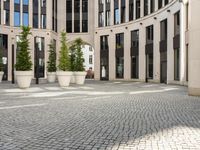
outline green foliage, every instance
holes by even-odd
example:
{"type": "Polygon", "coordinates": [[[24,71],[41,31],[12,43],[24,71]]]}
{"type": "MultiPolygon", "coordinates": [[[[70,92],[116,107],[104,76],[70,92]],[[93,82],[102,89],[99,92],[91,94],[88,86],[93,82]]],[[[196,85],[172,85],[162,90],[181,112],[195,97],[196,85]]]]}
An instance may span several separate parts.
{"type": "Polygon", "coordinates": [[[3,71],[3,59],[2,61],[3,54],[2,56],[3,50],[1,46],[0,49],[0,71],[3,71]]]}
{"type": "Polygon", "coordinates": [[[85,71],[84,65],[84,61],[83,54],[81,46],[85,44],[85,43],[81,38],[77,38],[73,43],[75,50],[75,61],[74,70],[77,71],[85,71]]]}
{"type": "Polygon", "coordinates": [[[49,56],[47,64],[47,68],[48,72],[56,72],[56,46],[54,41],[53,43],[53,39],[49,45],[49,56]]]}
{"type": "Polygon", "coordinates": [[[75,67],[76,63],[75,65],[76,55],[76,48],[74,44],[73,42],[69,49],[70,51],[70,59],[71,71],[75,71],[76,68],[75,67]]]}
{"type": "Polygon", "coordinates": [[[20,36],[20,40],[17,44],[19,49],[19,51],[17,55],[17,58],[15,66],[17,71],[28,71],[32,70],[32,63],[29,48],[29,41],[28,36],[31,35],[30,29],[32,28],[28,27],[22,26],[22,31],[20,36]]]}
{"type": "Polygon", "coordinates": [[[70,71],[71,67],[70,69],[70,59],[69,55],[68,46],[66,34],[66,32],[62,31],[61,34],[61,39],[60,43],[61,41],[61,46],[59,60],[59,64],[58,66],[59,70],[66,71],[70,71]]]}

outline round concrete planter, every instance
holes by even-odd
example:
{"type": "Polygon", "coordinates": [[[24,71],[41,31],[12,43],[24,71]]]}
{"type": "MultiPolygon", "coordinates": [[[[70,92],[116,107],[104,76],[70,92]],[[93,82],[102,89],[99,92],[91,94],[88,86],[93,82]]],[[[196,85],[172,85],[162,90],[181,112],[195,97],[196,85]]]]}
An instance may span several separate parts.
{"type": "Polygon", "coordinates": [[[73,71],[70,82],[71,83],[75,84],[76,82],[74,73],[73,71]]]}
{"type": "Polygon", "coordinates": [[[0,71],[0,82],[1,84],[4,72],[2,71],[0,71]]]}
{"type": "Polygon", "coordinates": [[[65,87],[69,86],[72,74],[72,72],[68,71],[58,71],[56,72],[59,84],[61,87],[65,87]]]}
{"type": "Polygon", "coordinates": [[[33,72],[31,71],[16,71],[15,73],[18,86],[20,87],[18,88],[26,89],[24,88],[29,88],[30,86],[33,74],[33,72]]]}
{"type": "Polygon", "coordinates": [[[50,83],[55,83],[56,79],[56,72],[47,72],[47,81],[50,83]]]}
{"type": "Polygon", "coordinates": [[[85,78],[87,73],[85,72],[74,72],[76,84],[83,85],[85,81],[85,78]]]}

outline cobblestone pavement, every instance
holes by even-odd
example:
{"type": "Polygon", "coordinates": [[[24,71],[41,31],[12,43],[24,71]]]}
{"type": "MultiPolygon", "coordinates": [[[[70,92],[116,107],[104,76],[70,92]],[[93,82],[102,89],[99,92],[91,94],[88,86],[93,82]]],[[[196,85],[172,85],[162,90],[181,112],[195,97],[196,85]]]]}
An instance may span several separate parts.
{"type": "Polygon", "coordinates": [[[110,82],[88,81],[84,86],[73,85],[67,88],[61,88],[56,84],[42,84],[38,86],[34,85],[29,89],[25,90],[18,89],[15,85],[4,83],[0,84],[0,150],[99,150],[136,150],[134,149],[143,150],[177,150],[200,149],[200,98],[187,96],[187,88],[182,86],[155,84],[149,84],[133,82],[110,82]]]}

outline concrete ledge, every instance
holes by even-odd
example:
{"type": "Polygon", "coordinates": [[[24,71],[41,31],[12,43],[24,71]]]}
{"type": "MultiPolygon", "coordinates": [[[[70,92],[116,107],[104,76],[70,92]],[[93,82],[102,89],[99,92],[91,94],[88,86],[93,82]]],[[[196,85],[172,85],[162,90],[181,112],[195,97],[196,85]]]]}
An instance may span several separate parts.
{"type": "Polygon", "coordinates": [[[200,88],[193,88],[189,87],[188,90],[188,94],[191,96],[200,96],[200,88]]]}

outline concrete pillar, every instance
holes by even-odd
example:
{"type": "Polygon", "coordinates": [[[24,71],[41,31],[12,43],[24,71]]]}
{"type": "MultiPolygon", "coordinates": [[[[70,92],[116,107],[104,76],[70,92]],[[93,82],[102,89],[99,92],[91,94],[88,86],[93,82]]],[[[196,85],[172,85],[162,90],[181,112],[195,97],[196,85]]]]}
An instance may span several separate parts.
{"type": "Polygon", "coordinates": [[[38,22],[39,28],[40,30],[42,26],[41,25],[42,20],[41,19],[41,0],[38,0],[38,22]]]}
{"type": "Polygon", "coordinates": [[[198,0],[189,0],[189,84],[189,95],[193,95],[200,96],[200,24],[199,15],[196,14],[200,14],[200,1],[198,0]]]}
{"type": "Polygon", "coordinates": [[[133,8],[133,12],[134,10],[133,15],[133,20],[137,19],[136,18],[136,0],[133,0],[133,5],[134,3],[133,8]]]}
{"type": "Polygon", "coordinates": [[[4,22],[3,7],[2,3],[3,5],[3,0],[0,0],[1,2],[1,12],[0,13],[1,17],[1,21],[0,19],[2,25],[4,22]]]}
{"type": "Polygon", "coordinates": [[[159,10],[158,9],[158,0],[154,0],[155,7],[155,11],[159,10]]]}
{"type": "Polygon", "coordinates": [[[115,44],[116,42],[115,38],[115,34],[111,33],[108,39],[109,47],[109,80],[113,80],[116,79],[116,64],[115,49],[115,44]]]}
{"type": "Polygon", "coordinates": [[[14,0],[10,0],[10,26],[14,26],[14,0]]]}
{"type": "Polygon", "coordinates": [[[186,29],[186,4],[185,6],[182,2],[181,4],[180,15],[180,80],[181,84],[185,84],[186,80],[186,62],[185,64],[186,60],[186,38],[185,40],[186,36],[185,37],[186,29]]]}
{"type": "Polygon", "coordinates": [[[143,17],[144,15],[144,0],[141,0],[140,3],[140,17],[143,17]]]}
{"type": "MultiPolygon", "coordinates": [[[[29,0],[29,7],[28,5],[29,9],[29,26],[32,27],[33,25],[33,0],[29,0]]],[[[47,16],[48,16],[48,15],[47,14],[47,16]]],[[[47,19],[48,19],[48,18],[47,17],[47,19]]]]}
{"type": "MultiPolygon", "coordinates": [[[[95,9],[93,9],[98,11],[95,13],[94,12],[95,18],[95,20],[94,18],[95,22],[95,27],[96,29],[99,25],[98,26],[99,20],[99,2],[98,1],[94,1],[94,5],[95,9]]],[[[90,5],[89,2],[88,5],[90,5]]],[[[88,19],[90,19],[89,17],[88,19]]]]}
{"type": "Polygon", "coordinates": [[[20,0],[20,25],[23,25],[23,0],[20,0]]]}
{"type": "Polygon", "coordinates": [[[148,0],[148,14],[150,14],[151,8],[151,0],[148,0]]]}
{"type": "Polygon", "coordinates": [[[126,18],[127,19],[125,19],[127,23],[129,20],[129,0],[126,0],[126,16],[125,14],[126,18]]]}
{"type": "Polygon", "coordinates": [[[173,83],[174,79],[174,52],[173,45],[174,29],[174,16],[173,14],[169,14],[168,16],[167,23],[167,83],[170,84],[168,83],[173,83]]]}
{"type": "Polygon", "coordinates": [[[130,80],[131,78],[131,60],[130,53],[131,37],[130,32],[127,28],[124,33],[124,79],[126,80],[130,80]]]}
{"type": "Polygon", "coordinates": [[[160,22],[157,20],[155,20],[154,27],[154,53],[153,51],[154,55],[153,53],[154,62],[153,60],[154,65],[153,69],[154,75],[153,80],[156,82],[160,82],[160,50],[159,46],[160,38],[160,22]]]}
{"type": "Polygon", "coordinates": [[[111,13],[110,20],[110,25],[114,25],[114,0],[111,0],[110,3],[110,10],[111,8],[110,13],[111,13]]]}
{"type": "Polygon", "coordinates": [[[52,17],[54,12],[52,10],[52,4],[53,6],[52,2],[54,1],[48,1],[50,2],[46,3],[46,12],[47,24],[46,25],[47,29],[51,30],[52,28],[52,20],[53,22],[52,17]]]}
{"type": "Polygon", "coordinates": [[[118,6],[119,10],[119,25],[121,22],[121,0],[119,0],[119,5],[118,3],[119,8],[118,6]]]}
{"type": "Polygon", "coordinates": [[[100,80],[100,35],[96,34],[95,37],[95,41],[97,41],[93,44],[95,44],[94,59],[97,61],[94,61],[94,63],[95,75],[94,73],[95,77],[94,75],[95,80],[100,80]]]}
{"type": "Polygon", "coordinates": [[[145,28],[142,24],[139,28],[139,80],[144,81],[145,81],[146,74],[146,70],[144,69],[146,69],[146,65],[145,62],[146,64],[145,55],[145,43],[146,39],[145,32],[146,34],[145,29],[145,28]]]}

